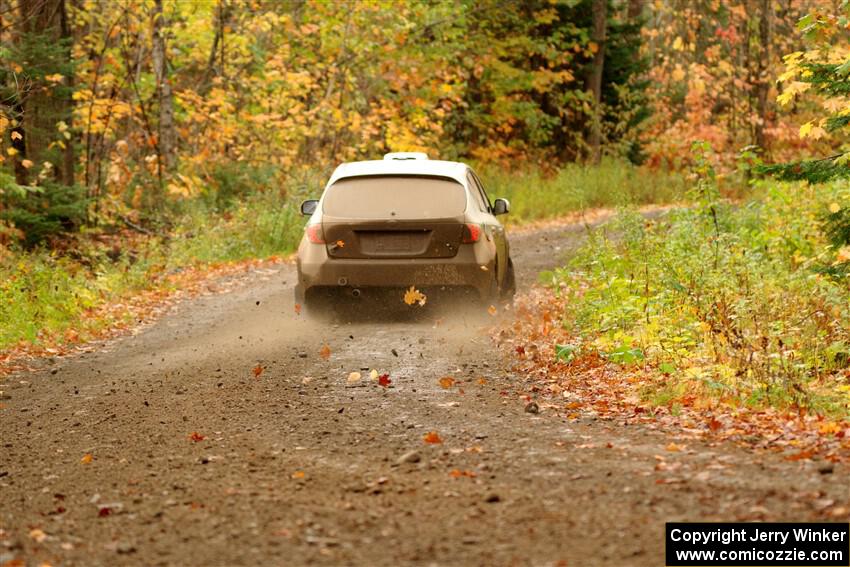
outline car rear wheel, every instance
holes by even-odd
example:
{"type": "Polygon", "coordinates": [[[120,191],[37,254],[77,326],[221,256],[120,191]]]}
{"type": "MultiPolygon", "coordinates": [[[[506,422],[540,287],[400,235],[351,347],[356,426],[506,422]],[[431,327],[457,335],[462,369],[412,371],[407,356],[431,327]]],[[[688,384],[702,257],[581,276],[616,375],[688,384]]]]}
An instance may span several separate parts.
{"type": "Polygon", "coordinates": [[[504,301],[508,301],[512,300],[516,292],[516,283],[514,266],[512,260],[509,259],[505,278],[501,290],[501,299],[504,301]]]}
{"type": "Polygon", "coordinates": [[[323,293],[319,290],[308,290],[304,298],[303,307],[308,318],[322,322],[330,322],[334,320],[336,316],[336,308],[334,298],[327,293],[323,293]]]}

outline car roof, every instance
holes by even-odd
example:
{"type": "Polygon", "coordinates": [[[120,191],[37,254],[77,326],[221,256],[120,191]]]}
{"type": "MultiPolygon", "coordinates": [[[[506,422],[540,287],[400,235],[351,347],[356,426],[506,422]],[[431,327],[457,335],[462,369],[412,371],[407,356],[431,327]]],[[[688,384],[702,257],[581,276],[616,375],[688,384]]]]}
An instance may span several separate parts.
{"type": "Polygon", "coordinates": [[[336,168],[328,182],[328,186],[343,178],[378,175],[411,175],[438,176],[452,179],[463,185],[466,185],[466,172],[470,169],[467,165],[459,162],[424,159],[400,159],[396,160],[374,160],[343,163],[336,168]]]}

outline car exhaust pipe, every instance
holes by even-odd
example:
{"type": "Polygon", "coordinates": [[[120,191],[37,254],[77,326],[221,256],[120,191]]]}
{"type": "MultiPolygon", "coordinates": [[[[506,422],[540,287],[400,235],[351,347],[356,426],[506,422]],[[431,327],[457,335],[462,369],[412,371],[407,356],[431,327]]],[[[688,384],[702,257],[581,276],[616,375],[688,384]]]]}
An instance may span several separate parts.
{"type": "Polygon", "coordinates": [[[341,286],[347,286],[348,284],[348,278],[343,276],[338,279],[338,285],[341,286]]]}
{"type": "Polygon", "coordinates": [[[354,289],[353,289],[351,293],[352,297],[356,298],[360,298],[361,296],[361,290],[356,288],[354,289]]]}

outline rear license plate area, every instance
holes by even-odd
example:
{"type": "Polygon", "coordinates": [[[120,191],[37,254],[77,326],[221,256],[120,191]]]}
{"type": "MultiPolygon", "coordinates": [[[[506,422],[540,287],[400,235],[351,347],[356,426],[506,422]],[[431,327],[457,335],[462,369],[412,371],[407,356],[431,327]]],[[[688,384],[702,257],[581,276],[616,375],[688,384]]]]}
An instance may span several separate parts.
{"type": "Polygon", "coordinates": [[[365,254],[375,255],[422,254],[427,247],[429,236],[429,231],[365,231],[357,233],[361,251],[365,254]]]}

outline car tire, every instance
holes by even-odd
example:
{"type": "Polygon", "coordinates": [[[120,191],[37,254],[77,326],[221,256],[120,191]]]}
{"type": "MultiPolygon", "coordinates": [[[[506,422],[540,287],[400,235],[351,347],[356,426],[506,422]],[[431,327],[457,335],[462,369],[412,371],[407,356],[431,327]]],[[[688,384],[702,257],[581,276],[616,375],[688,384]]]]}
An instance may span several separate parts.
{"type": "Polygon", "coordinates": [[[328,297],[323,294],[313,294],[307,293],[303,305],[307,318],[316,321],[324,323],[329,323],[334,321],[336,317],[336,309],[332,298],[328,297]]]}
{"type": "Polygon", "coordinates": [[[516,293],[516,282],[514,266],[512,260],[509,259],[506,273],[503,284],[501,288],[501,301],[511,301],[516,293]]]}

